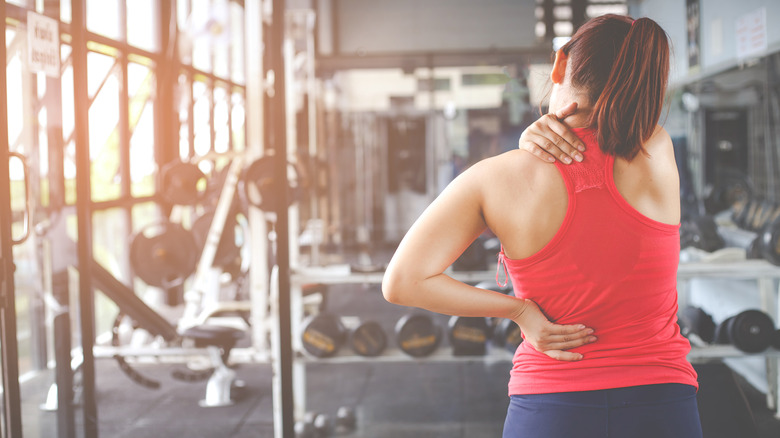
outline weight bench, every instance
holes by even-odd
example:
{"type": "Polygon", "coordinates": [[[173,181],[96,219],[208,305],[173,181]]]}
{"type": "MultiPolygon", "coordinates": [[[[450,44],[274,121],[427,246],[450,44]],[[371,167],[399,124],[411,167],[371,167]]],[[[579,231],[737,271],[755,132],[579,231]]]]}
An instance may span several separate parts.
{"type": "MultiPolygon", "coordinates": [[[[93,260],[91,266],[94,281],[96,286],[111,299],[129,316],[139,322],[141,326],[153,335],[159,335],[167,341],[172,341],[180,337],[192,339],[197,347],[206,347],[214,370],[207,383],[206,394],[205,398],[200,401],[200,405],[206,407],[226,406],[232,404],[231,395],[231,389],[233,385],[240,386],[235,379],[235,372],[226,366],[225,362],[231,349],[235,346],[236,342],[243,337],[243,331],[232,327],[203,324],[197,325],[184,330],[180,335],[170,323],[135,295],[134,291],[119,281],[99,264],[93,260]]],[[[137,383],[143,384],[143,378],[127,366],[123,371],[137,383]]]]}
{"type": "Polygon", "coordinates": [[[202,324],[188,328],[182,333],[183,337],[194,340],[196,347],[206,347],[214,370],[207,383],[205,398],[198,403],[203,407],[212,407],[227,406],[233,404],[231,396],[231,389],[236,381],[236,373],[225,364],[231,350],[243,336],[243,331],[232,327],[202,324]]]}

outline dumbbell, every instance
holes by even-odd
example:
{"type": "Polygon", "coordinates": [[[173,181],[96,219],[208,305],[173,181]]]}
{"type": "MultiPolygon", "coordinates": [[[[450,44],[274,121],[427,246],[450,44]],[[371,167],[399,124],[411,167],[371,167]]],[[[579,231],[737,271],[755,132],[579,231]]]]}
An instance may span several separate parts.
{"type": "Polygon", "coordinates": [[[515,322],[510,319],[500,319],[494,327],[494,333],[492,341],[496,346],[503,348],[513,353],[517,350],[518,346],[523,342],[522,333],[519,326],[515,322]]]}
{"type": "Polygon", "coordinates": [[[411,313],[405,315],[396,322],[395,329],[395,335],[396,341],[400,349],[405,353],[414,357],[424,357],[430,355],[438,348],[442,336],[441,329],[433,320],[430,316],[419,313],[411,313]]]}
{"type": "Polygon", "coordinates": [[[458,356],[470,356],[485,355],[487,342],[491,335],[491,328],[487,318],[481,317],[468,317],[452,316],[449,321],[448,330],[450,342],[453,349],[453,355],[458,356]]]}
{"type": "Polygon", "coordinates": [[[380,355],[385,350],[387,343],[387,337],[379,322],[369,320],[367,321],[360,321],[350,332],[349,341],[349,345],[354,352],[362,356],[372,357],[380,355]]]}
{"type": "Polygon", "coordinates": [[[374,321],[362,321],[358,319],[351,326],[351,330],[346,328],[344,321],[350,318],[341,318],[326,311],[309,317],[303,321],[302,340],[304,349],[310,354],[319,358],[329,357],[334,355],[346,341],[354,352],[363,356],[379,356],[384,350],[387,343],[386,336],[380,325],[374,321]]]}
{"type": "Polygon", "coordinates": [[[302,344],[305,351],[315,357],[322,358],[333,356],[341,347],[345,341],[347,332],[338,316],[324,312],[307,317],[302,324],[302,344]]]}
{"type": "Polygon", "coordinates": [[[712,216],[700,216],[686,219],[681,224],[680,230],[681,248],[689,247],[693,247],[701,249],[705,251],[711,252],[724,247],[724,241],[718,232],[718,229],[712,216]]]}
{"type": "Polygon", "coordinates": [[[752,187],[746,176],[739,173],[727,174],[720,175],[719,181],[713,186],[705,188],[704,206],[707,213],[714,214],[730,208],[736,204],[750,198],[752,191],[752,187]]]}
{"type": "Polygon", "coordinates": [[[727,318],[716,327],[714,333],[714,342],[720,344],[729,344],[733,345],[740,350],[749,353],[756,353],[766,350],[772,342],[774,336],[775,328],[772,318],[764,312],[757,310],[746,310],[734,316],[727,318]]]}
{"type": "Polygon", "coordinates": [[[688,337],[693,334],[697,335],[704,342],[709,343],[713,343],[716,326],[711,316],[698,307],[691,306],[687,306],[679,312],[678,318],[678,322],[683,336],[688,337]]]}

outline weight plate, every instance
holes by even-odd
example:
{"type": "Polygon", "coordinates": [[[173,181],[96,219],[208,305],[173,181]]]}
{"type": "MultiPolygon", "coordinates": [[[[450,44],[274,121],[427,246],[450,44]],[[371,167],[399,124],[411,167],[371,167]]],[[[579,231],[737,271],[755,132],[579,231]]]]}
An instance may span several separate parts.
{"type": "MultiPolygon", "coordinates": [[[[241,183],[241,193],[245,202],[266,212],[275,212],[279,209],[280,198],[275,180],[275,172],[276,160],[273,155],[267,155],[256,160],[248,166],[244,173],[241,183]]],[[[299,200],[302,194],[302,185],[300,181],[300,173],[298,167],[294,163],[288,162],[287,171],[288,206],[299,200]]]]}
{"type": "MultiPolygon", "coordinates": [[[[228,214],[219,241],[212,266],[226,268],[237,266],[241,267],[241,251],[240,242],[244,241],[243,231],[236,218],[236,214],[228,214]]],[[[215,212],[212,210],[201,215],[194,220],[192,226],[192,231],[200,254],[203,251],[215,212]]]]}
{"type": "Polygon", "coordinates": [[[169,163],[164,166],[161,171],[161,195],[168,203],[179,205],[193,205],[199,202],[202,198],[207,188],[207,179],[203,173],[196,164],[178,161],[169,163]]]}
{"type": "Polygon", "coordinates": [[[487,318],[481,317],[467,317],[451,316],[448,326],[450,343],[453,349],[453,354],[457,356],[461,356],[484,355],[486,351],[486,344],[490,336],[490,328],[487,318]]]}
{"type": "Polygon", "coordinates": [[[519,326],[510,319],[503,319],[495,326],[494,343],[498,346],[507,349],[508,351],[515,352],[520,344],[523,342],[522,333],[519,326]]]}
{"type": "Polygon", "coordinates": [[[728,332],[728,326],[733,319],[733,317],[729,317],[716,326],[713,338],[713,342],[717,344],[730,344],[730,336],[728,332]]]}
{"type": "Polygon", "coordinates": [[[353,351],[360,355],[371,357],[380,355],[385,350],[387,343],[387,336],[379,323],[375,321],[363,321],[351,332],[349,344],[353,351]]]}
{"type": "Polygon", "coordinates": [[[694,333],[705,342],[712,343],[715,337],[715,330],[716,326],[711,316],[698,307],[691,306],[687,306],[680,312],[678,320],[683,335],[687,337],[690,333],[694,333]]]}
{"type": "Polygon", "coordinates": [[[441,339],[441,331],[430,316],[419,314],[408,314],[398,320],[395,328],[396,338],[399,348],[407,354],[414,357],[422,357],[430,355],[437,349],[441,339]]]}
{"type": "Polygon", "coordinates": [[[305,351],[314,356],[321,358],[333,356],[340,349],[344,342],[345,338],[345,330],[339,318],[334,315],[326,313],[321,313],[307,318],[303,321],[302,342],[305,351]]]}
{"type": "Polygon", "coordinates": [[[744,173],[736,172],[725,172],[719,176],[715,186],[710,189],[704,199],[704,205],[708,214],[714,214],[732,207],[735,203],[743,201],[751,197],[752,191],[751,185],[744,173]]]}
{"type": "Polygon", "coordinates": [[[728,325],[728,331],[731,343],[737,348],[748,353],[757,353],[765,350],[770,346],[775,329],[773,320],[770,316],[763,312],[758,310],[747,310],[735,315],[728,325]]]}
{"type": "Polygon", "coordinates": [[[131,238],[130,251],[130,261],[136,275],[149,285],[168,289],[181,285],[185,279],[195,271],[199,256],[193,235],[180,225],[165,221],[147,226],[131,238]]]}

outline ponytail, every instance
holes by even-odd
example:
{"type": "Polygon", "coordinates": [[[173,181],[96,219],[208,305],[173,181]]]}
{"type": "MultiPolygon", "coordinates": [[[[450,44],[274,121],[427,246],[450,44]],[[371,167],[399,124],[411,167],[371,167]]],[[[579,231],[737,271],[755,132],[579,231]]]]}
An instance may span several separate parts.
{"type": "Polygon", "coordinates": [[[591,102],[595,102],[589,125],[597,129],[599,145],[605,153],[631,160],[642,150],[642,146],[653,134],[661,114],[669,74],[669,47],[667,35],[657,23],[647,18],[641,18],[634,21],[624,16],[607,15],[595,18],[584,24],[562,49],[569,56],[573,85],[587,89],[591,102]]]}
{"type": "Polygon", "coordinates": [[[648,140],[654,132],[661,113],[668,79],[669,65],[669,48],[666,34],[654,21],[641,17],[632,24],[619,52],[603,90],[595,105],[591,123],[598,127],[600,146],[604,152],[628,159],[634,158],[642,148],[642,144],[648,140]]]}

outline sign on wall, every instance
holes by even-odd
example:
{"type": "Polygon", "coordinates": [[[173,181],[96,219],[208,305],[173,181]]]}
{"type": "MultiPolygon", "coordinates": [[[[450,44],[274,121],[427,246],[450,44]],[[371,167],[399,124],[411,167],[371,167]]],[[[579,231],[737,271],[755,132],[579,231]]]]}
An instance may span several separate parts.
{"type": "Polygon", "coordinates": [[[43,72],[48,76],[59,77],[60,73],[60,44],[58,24],[57,20],[29,11],[27,17],[28,47],[28,65],[31,72],[43,72]]]}
{"type": "Polygon", "coordinates": [[[761,56],[766,51],[767,45],[766,9],[763,7],[744,15],[737,19],[736,26],[737,48],[737,57],[741,59],[752,56],[761,56]]]}

